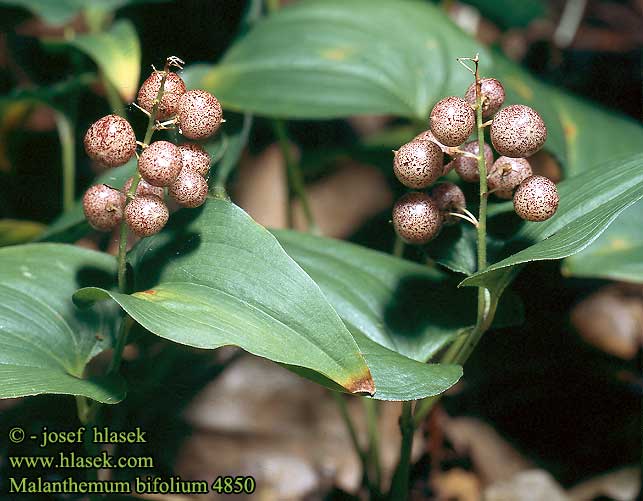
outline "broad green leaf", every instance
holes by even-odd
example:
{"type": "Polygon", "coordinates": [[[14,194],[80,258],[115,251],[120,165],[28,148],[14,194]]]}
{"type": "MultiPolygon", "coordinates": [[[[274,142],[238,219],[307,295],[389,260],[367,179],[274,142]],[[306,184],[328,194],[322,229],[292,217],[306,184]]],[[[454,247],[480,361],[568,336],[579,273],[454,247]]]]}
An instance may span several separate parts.
{"type": "Polygon", "coordinates": [[[128,20],[119,20],[107,31],[95,34],[84,34],[71,39],[69,43],[83,52],[92,59],[110,82],[116,89],[125,102],[130,102],[135,98],[139,83],[141,63],[141,50],[139,40],[134,25],[128,20]]]}
{"type": "MultiPolygon", "coordinates": [[[[286,251],[315,281],[353,334],[358,333],[393,352],[421,362],[427,361],[462,332],[475,323],[476,293],[473,289],[458,289],[445,272],[342,241],[286,230],[272,230],[286,251]]],[[[509,300],[498,316],[496,326],[520,322],[522,314],[515,301],[509,300]]]]}
{"type": "MultiPolygon", "coordinates": [[[[83,236],[91,230],[84,216],[82,205],[82,193],[81,196],[73,208],[69,211],[60,215],[39,237],[39,241],[66,242],[72,242],[77,240],[83,236]]],[[[136,159],[134,158],[124,165],[116,168],[106,170],[103,174],[96,178],[93,184],[105,184],[120,189],[128,178],[133,175],[136,169],[136,159]]]]}
{"type": "Polygon", "coordinates": [[[126,386],[120,377],[84,379],[85,366],[95,355],[111,346],[118,311],[106,304],[92,311],[79,311],[72,303],[71,297],[76,288],[92,284],[110,285],[116,272],[116,263],[112,256],[68,245],[54,244],[28,244],[0,249],[0,356],[0,398],[9,398],[46,393],[60,393],[85,396],[106,403],[116,403],[124,398],[126,386]]]}
{"type": "Polygon", "coordinates": [[[471,75],[456,63],[456,58],[480,52],[484,70],[489,69],[491,61],[487,51],[453,25],[439,8],[428,3],[380,0],[319,0],[302,2],[285,8],[259,22],[227,52],[220,64],[210,68],[199,66],[189,78],[194,86],[209,89],[220,98],[225,108],[273,116],[296,118],[327,118],[361,114],[387,113],[416,118],[425,119],[432,104],[454,88],[458,94],[463,93],[471,82],[471,75]]]}
{"type": "Polygon", "coordinates": [[[462,285],[486,286],[497,279],[494,275],[507,273],[511,268],[531,261],[561,259],[572,255],[588,247],[610,224],[618,215],[643,197],[643,153],[625,159],[618,159],[561,182],[558,186],[560,197],[560,204],[556,215],[549,220],[541,223],[525,223],[506,245],[504,252],[509,256],[462,281],[462,285]]]}
{"type": "Polygon", "coordinates": [[[85,9],[100,9],[105,12],[110,12],[126,5],[142,3],[160,2],[168,0],[0,0],[0,5],[5,5],[25,8],[48,23],[54,25],[59,25],[68,22],[76,15],[85,9]]]}
{"type": "Polygon", "coordinates": [[[38,222],[24,220],[0,219],[0,247],[25,243],[33,240],[41,234],[45,230],[46,226],[38,222]]]}
{"type": "Polygon", "coordinates": [[[643,232],[641,228],[641,214],[643,210],[643,202],[639,201],[623,213],[618,219],[617,224],[613,224],[588,248],[564,260],[562,270],[563,274],[570,276],[607,278],[608,279],[639,283],[643,282],[643,232]]]}
{"type": "Polygon", "coordinates": [[[82,289],[75,294],[75,300],[82,303],[110,296],[138,322],[151,332],[176,342],[202,348],[214,348],[225,345],[236,345],[251,353],[285,364],[303,367],[320,373],[350,391],[371,393],[375,390],[369,370],[357,345],[337,314],[326,300],[320,289],[283,250],[274,237],[239,208],[224,200],[210,199],[201,209],[181,211],[175,214],[168,228],[161,233],[140,242],[132,252],[131,261],[136,272],[135,294],[129,295],[112,293],[96,288],[82,289]]]}

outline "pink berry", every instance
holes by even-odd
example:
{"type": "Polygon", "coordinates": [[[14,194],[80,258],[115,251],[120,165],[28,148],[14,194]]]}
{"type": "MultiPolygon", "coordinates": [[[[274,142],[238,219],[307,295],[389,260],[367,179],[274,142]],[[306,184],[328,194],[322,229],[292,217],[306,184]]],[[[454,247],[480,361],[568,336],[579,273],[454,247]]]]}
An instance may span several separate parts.
{"type": "MultiPolygon", "coordinates": [[[[463,181],[473,183],[479,182],[479,176],[478,163],[477,159],[460,155],[453,160],[454,167],[457,173],[463,181]]],[[[489,173],[493,163],[493,152],[490,146],[486,143],[484,143],[484,153],[486,169],[489,173]]],[[[479,149],[478,141],[474,140],[466,143],[461,148],[462,150],[475,155],[478,155],[479,149]]]]}
{"type": "Polygon", "coordinates": [[[211,158],[207,151],[200,145],[196,143],[186,143],[178,146],[181,153],[183,169],[189,168],[204,177],[208,174],[210,168],[211,158]]]}
{"type": "Polygon", "coordinates": [[[143,150],[139,158],[138,166],[141,176],[150,184],[154,186],[161,187],[168,186],[176,180],[182,168],[182,157],[179,148],[174,144],[167,141],[156,141],[143,150]]]}
{"type": "Polygon", "coordinates": [[[143,195],[134,197],[126,206],[125,211],[125,219],[128,226],[134,234],[140,237],[145,237],[153,235],[161,231],[169,219],[169,212],[164,202],[156,196],[143,195]]]}
{"type": "Polygon", "coordinates": [[[193,208],[199,207],[205,202],[208,192],[208,185],[204,177],[195,171],[188,168],[184,168],[174,183],[170,185],[168,192],[171,197],[180,205],[184,207],[193,208]]]}
{"type": "Polygon", "coordinates": [[[442,213],[444,219],[444,223],[448,225],[454,224],[460,221],[460,218],[447,214],[450,212],[457,212],[466,206],[466,201],[463,191],[456,185],[450,182],[446,182],[437,185],[436,187],[432,189],[430,196],[442,213]]]}
{"type": "Polygon", "coordinates": [[[430,118],[430,130],[438,141],[448,146],[457,146],[465,142],[473,131],[475,124],[475,115],[473,110],[467,101],[457,96],[451,96],[438,101],[431,111],[430,118]]]}
{"type": "Polygon", "coordinates": [[[497,190],[503,192],[513,191],[522,181],[533,174],[531,166],[527,160],[523,158],[515,158],[500,156],[494,163],[490,171],[487,179],[487,183],[490,190],[497,190]]]}
{"type": "Polygon", "coordinates": [[[442,225],[442,217],[439,209],[433,200],[426,194],[419,192],[411,192],[401,197],[394,205],[392,218],[395,230],[401,239],[410,244],[421,245],[427,243],[439,233],[442,225]]]}
{"type": "MultiPolygon", "coordinates": [[[[496,78],[483,78],[481,81],[482,107],[482,114],[483,118],[490,118],[499,110],[504,102],[505,96],[505,91],[503,85],[496,78]]],[[[473,106],[476,106],[476,87],[474,82],[467,90],[465,94],[465,100],[473,106]]]]}
{"type": "MultiPolygon", "coordinates": [[[[164,197],[164,190],[162,187],[158,187],[151,185],[141,178],[136,188],[135,195],[145,195],[156,196],[161,199],[165,198],[164,197]]],[[[130,177],[126,182],[122,188],[122,192],[126,195],[128,194],[131,187],[133,181],[133,177],[130,177]]]]}
{"type": "Polygon", "coordinates": [[[413,140],[428,141],[432,142],[438,145],[444,154],[454,156],[454,147],[447,146],[441,143],[437,140],[433,134],[430,129],[425,131],[424,131],[416,136],[413,140]]]}
{"type": "Polygon", "coordinates": [[[215,96],[203,90],[189,90],[181,97],[178,107],[178,122],[181,132],[186,138],[195,140],[204,139],[214,134],[218,129],[222,123],[223,115],[221,105],[215,96]]]}
{"type": "Polygon", "coordinates": [[[494,117],[490,132],[491,141],[497,152],[508,157],[527,157],[535,153],[542,148],[547,138],[547,128],[541,116],[530,107],[522,105],[511,105],[500,110],[494,117]]]}
{"type": "Polygon", "coordinates": [[[91,187],[86,191],[83,197],[83,210],[86,218],[91,226],[95,229],[101,231],[109,231],[115,228],[119,224],[122,219],[126,198],[121,192],[105,184],[99,184],[91,187]]]}
{"type": "Polygon", "coordinates": [[[116,167],[124,164],[133,157],[136,149],[136,139],[134,131],[128,121],[117,115],[108,115],[91,124],[84,137],[84,143],[85,151],[91,159],[103,165],[110,167],[116,167]]]}
{"type": "Polygon", "coordinates": [[[555,183],[545,177],[534,175],[522,181],[516,190],[513,199],[514,208],[517,214],[523,219],[537,222],[544,221],[552,217],[555,213],[558,207],[559,201],[559,197],[555,183]]]}
{"type": "MultiPolygon", "coordinates": [[[[157,116],[157,120],[164,120],[176,114],[180,98],[186,92],[186,88],[185,84],[180,76],[173,72],[168,72],[164,86],[164,91],[158,107],[157,116]]],[[[141,86],[137,97],[137,101],[140,107],[151,113],[160,87],[164,72],[160,71],[154,71],[145,81],[141,86]]]]}
{"type": "Polygon", "coordinates": [[[421,189],[430,185],[442,175],[443,169],[443,154],[438,145],[429,141],[412,141],[401,146],[395,153],[394,164],[394,172],[399,181],[407,187],[417,189],[421,189]]]}

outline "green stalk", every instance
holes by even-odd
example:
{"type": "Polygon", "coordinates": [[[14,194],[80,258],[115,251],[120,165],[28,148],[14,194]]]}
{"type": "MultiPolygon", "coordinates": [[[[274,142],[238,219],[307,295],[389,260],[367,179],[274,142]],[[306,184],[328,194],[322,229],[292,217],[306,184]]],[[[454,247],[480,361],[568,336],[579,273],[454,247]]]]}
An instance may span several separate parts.
{"type": "MultiPolygon", "coordinates": [[[[286,163],[289,183],[295,195],[301,202],[309,232],[313,234],[320,234],[320,230],[316,224],[314,216],[311,209],[305,187],[303,175],[299,163],[294,161],[290,144],[284,122],[281,120],[273,120],[273,127],[286,163]]],[[[292,219],[290,204],[289,205],[289,220],[292,219]]]]}
{"type": "Polygon", "coordinates": [[[377,401],[371,398],[361,397],[362,402],[366,413],[368,434],[368,441],[369,445],[368,452],[368,465],[372,470],[373,477],[372,484],[379,494],[381,486],[381,469],[379,453],[378,424],[377,405],[377,401]]]}
{"type": "Polygon", "coordinates": [[[64,212],[68,211],[73,207],[75,195],[74,193],[75,183],[75,145],[74,128],[70,119],[64,114],[60,112],[56,112],[55,117],[61,148],[62,173],[63,183],[63,190],[62,199],[64,212]]]}
{"type": "MultiPolygon", "coordinates": [[[[127,250],[128,228],[124,218],[120,224],[118,256],[117,255],[118,267],[118,281],[119,291],[124,294],[128,293],[128,289],[126,277],[126,258],[127,250]]],[[[129,330],[133,324],[133,321],[129,315],[125,314],[122,321],[117,338],[113,356],[108,371],[110,373],[118,372],[122,358],[122,353],[126,344],[127,337],[129,330]]],[[[143,148],[147,147],[152,139],[155,129],[156,118],[158,113],[159,104],[162,98],[169,65],[169,60],[165,66],[164,71],[154,105],[148,119],[148,123],[143,142],[143,148]]],[[[134,197],[136,190],[141,178],[139,171],[137,170],[130,188],[127,193],[126,204],[134,197]]]]}
{"type": "MultiPolygon", "coordinates": [[[[475,65],[476,103],[476,126],[479,151],[477,159],[480,178],[479,185],[479,208],[477,234],[477,270],[481,271],[487,267],[486,226],[488,193],[486,165],[484,155],[484,130],[482,114],[482,99],[478,55],[473,60],[475,65]]],[[[456,363],[462,366],[474,350],[482,336],[489,328],[493,321],[497,306],[499,293],[492,298],[488,290],[481,286],[478,290],[477,317],[475,326],[471,331],[455,340],[453,344],[442,358],[441,363],[456,363]]],[[[441,397],[437,395],[423,400],[418,404],[414,418],[415,426],[419,425],[441,397]]]]}
{"type": "Polygon", "coordinates": [[[391,501],[405,501],[408,499],[411,455],[414,431],[415,430],[412,413],[412,401],[406,401],[402,403],[402,412],[400,420],[400,428],[402,436],[400,459],[393,478],[390,496],[391,501]]]}

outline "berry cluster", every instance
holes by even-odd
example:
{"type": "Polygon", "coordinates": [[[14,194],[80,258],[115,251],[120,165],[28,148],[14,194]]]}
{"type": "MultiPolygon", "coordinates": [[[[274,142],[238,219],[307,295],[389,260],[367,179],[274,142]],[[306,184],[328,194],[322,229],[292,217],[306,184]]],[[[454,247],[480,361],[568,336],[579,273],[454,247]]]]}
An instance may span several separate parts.
{"type": "MultiPolygon", "coordinates": [[[[483,156],[486,168],[488,191],[503,199],[513,199],[515,211],[522,218],[529,221],[543,221],[552,217],[557,210],[559,199],[555,184],[545,177],[534,175],[527,158],[541,149],[547,137],[547,129],[540,115],[530,107],[521,105],[502,106],[505,98],[504,88],[496,78],[484,78],[479,81],[483,119],[491,119],[490,137],[493,147],[501,156],[495,160],[492,148],[485,142],[483,156]]],[[[430,113],[430,128],[394,152],[394,172],[398,180],[407,187],[416,190],[424,190],[453,169],[463,181],[473,183],[481,181],[478,166],[479,140],[467,141],[476,127],[476,83],[467,88],[464,98],[451,96],[438,101],[430,113]],[[445,155],[452,159],[445,163],[445,155]]],[[[444,225],[454,224],[463,219],[476,224],[475,217],[467,210],[465,197],[461,189],[453,183],[445,182],[434,187],[429,195],[422,191],[415,191],[402,196],[393,207],[393,222],[396,232],[406,243],[425,244],[435,237],[444,225]]]]}
{"type": "MultiPolygon", "coordinates": [[[[208,191],[207,177],[210,167],[211,157],[201,145],[195,142],[176,145],[167,141],[155,141],[150,144],[138,143],[134,132],[128,121],[118,115],[107,115],[91,125],[84,138],[84,146],[89,157],[108,168],[126,164],[136,153],[137,144],[141,144],[142,150],[138,156],[138,173],[126,181],[121,190],[104,184],[92,186],[86,192],[83,198],[83,207],[86,218],[92,227],[101,231],[109,231],[115,228],[123,218],[132,232],[141,237],[149,236],[159,232],[168,221],[169,212],[165,202],[165,191],[180,206],[194,208],[204,204],[208,191]]],[[[142,84],[137,97],[138,107],[148,115],[153,130],[178,126],[180,133],[188,139],[197,140],[206,139],[215,133],[223,122],[222,109],[217,99],[211,94],[203,90],[187,90],[184,82],[178,74],[169,70],[172,62],[177,67],[176,59],[171,58],[163,71],[156,71],[142,84]]]]}

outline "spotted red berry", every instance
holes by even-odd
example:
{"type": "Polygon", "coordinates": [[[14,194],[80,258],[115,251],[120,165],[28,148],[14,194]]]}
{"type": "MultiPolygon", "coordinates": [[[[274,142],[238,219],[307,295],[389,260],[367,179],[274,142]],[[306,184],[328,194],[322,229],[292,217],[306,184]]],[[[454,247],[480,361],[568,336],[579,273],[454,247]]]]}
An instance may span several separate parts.
{"type": "Polygon", "coordinates": [[[195,140],[204,139],[214,134],[218,129],[222,123],[223,115],[221,105],[215,96],[203,90],[191,90],[184,93],[179,102],[177,115],[180,131],[185,137],[195,140]]]}
{"type": "Polygon", "coordinates": [[[194,143],[186,143],[178,146],[181,153],[183,169],[189,168],[204,177],[208,174],[210,168],[211,158],[207,151],[200,145],[195,143],[194,143]]]}
{"type": "Polygon", "coordinates": [[[125,220],[128,226],[134,234],[140,237],[145,237],[153,235],[159,232],[165,225],[169,218],[169,212],[167,207],[163,201],[155,196],[144,195],[135,197],[126,205],[125,212],[125,220]]]}
{"type": "Polygon", "coordinates": [[[537,222],[544,221],[552,217],[555,213],[558,207],[559,201],[559,197],[555,183],[543,176],[534,175],[529,177],[521,182],[514,194],[513,201],[515,212],[523,219],[537,222]]]}
{"type": "MultiPolygon", "coordinates": [[[[500,109],[505,99],[505,91],[503,85],[496,78],[484,78],[480,80],[481,85],[482,105],[482,114],[483,118],[490,118],[500,109]]],[[[465,94],[465,100],[473,106],[476,106],[476,86],[474,82],[467,90],[465,94]]]]}
{"type": "Polygon", "coordinates": [[[143,150],[139,158],[138,167],[141,175],[150,185],[161,187],[168,186],[176,180],[182,168],[182,157],[179,148],[174,144],[167,141],[156,141],[143,150]]]}
{"type": "Polygon", "coordinates": [[[547,138],[547,128],[541,116],[533,109],[524,105],[511,105],[500,110],[494,117],[490,132],[491,141],[495,149],[502,155],[509,157],[527,157],[535,153],[542,148],[547,138]]]}
{"type": "Polygon", "coordinates": [[[442,175],[443,169],[443,160],[444,156],[439,146],[433,142],[427,141],[412,141],[403,145],[395,152],[394,165],[394,172],[399,181],[407,187],[417,189],[421,189],[430,185],[442,175]]]}
{"type": "Polygon", "coordinates": [[[449,225],[454,224],[460,221],[460,218],[447,214],[450,212],[457,212],[466,206],[466,201],[465,196],[460,187],[450,182],[446,182],[437,185],[436,187],[432,189],[430,196],[442,213],[445,224],[449,225]]]}
{"type": "Polygon", "coordinates": [[[124,164],[133,157],[136,149],[136,139],[134,131],[128,121],[117,115],[108,115],[91,124],[84,137],[84,145],[87,155],[93,160],[103,165],[110,167],[120,166],[124,164]]]}
{"type": "Polygon", "coordinates": [[[438,141],[448,146],[457,146],[465,142],[473,131],[475,123],[475,115],[473,110],[467,101],[457,96],[451,96],[438,101],[431,111],[430,118],[430,130],[438,141]]]}
{"type": "Polygon", "coordinates": [[[86,218],[90,225],[95,229],[101,231],[108,231],[113,229],[119,224],[122,219],[126,198],[120,191],[104,184],[99,184],[91,187],[86,191],[83,197],[83,211],[86,218]]]}
{"type": "Polygon", "coordinates": [[[198,207],[204,203],[206,199],[208,191],[208,186],[205,178],[195,171],[188,168],[184,168],[179,175],[175,182],[171,184],[168,190],[169,195],[180,205],[184,207],[194,208],[198,207]]]}
{"type": "MultiPolygon", "coordinates": [[[[157,115],[157,119],[162,120],[169,118],[177,113],[178,105],[181,96],[186,92],[186,88],[185,84],[180,76],[173,72],[168,72],[164,86],[164,91],[158,107],[157,115]]],[[[164,72],[160,71],[154,71],[145,81],[141,86],[138,92],[137,101],[140,107],[151,113],[160,87],[164,72]]]]}
{"type": "MultiPolygon", "coordinates": [[[[151,185],[141,178],[136,188],[135,195],[146,195],[155,196],[162,199],[164,198],[164,191],[163,187],[159,187],[151,185]]],[[[130,189],[133,182],[133,177],[130,177],[126,182],[122,188],[122,192],[126,195],[128,194],[130,189]]]]}
{"type": "Polygon", "coordinates": [[[503,192],[511,192],[525,179],[533,174],[531,166],[527,160],[523,158],[515,158],[500,156],[494,163],[490,171],[487,179],[487,183],[490,190],[497,190],[503,192]]]}
{"type": "Polygon", "coordinates": [[[426,194],[419,192],[410,192],[398,199],[393,208],[393,224],[396,232],[402,240],[410,244],[422,245],[428,242],[438,234],[442,225],[442,216],[440,210],[432,199],[426,194]]]}
{"type": "MultiPolygon", "coordinates": [[[[466,182],[475,183],[479,182],[479,176],[478,163],[477,159],[461,155],[453,160],[454,168],[462,180],[466,182]]],[[[493,152],[490,146],[486,143],[484,143],[484,154],[486,169],[488,173],[493,165],[493,152]]],[[[465,143],[461,148],[462,150],[475,155],[478,155],[479,149],[479,145],[477,140],[476,140],[465,143]]]]}

